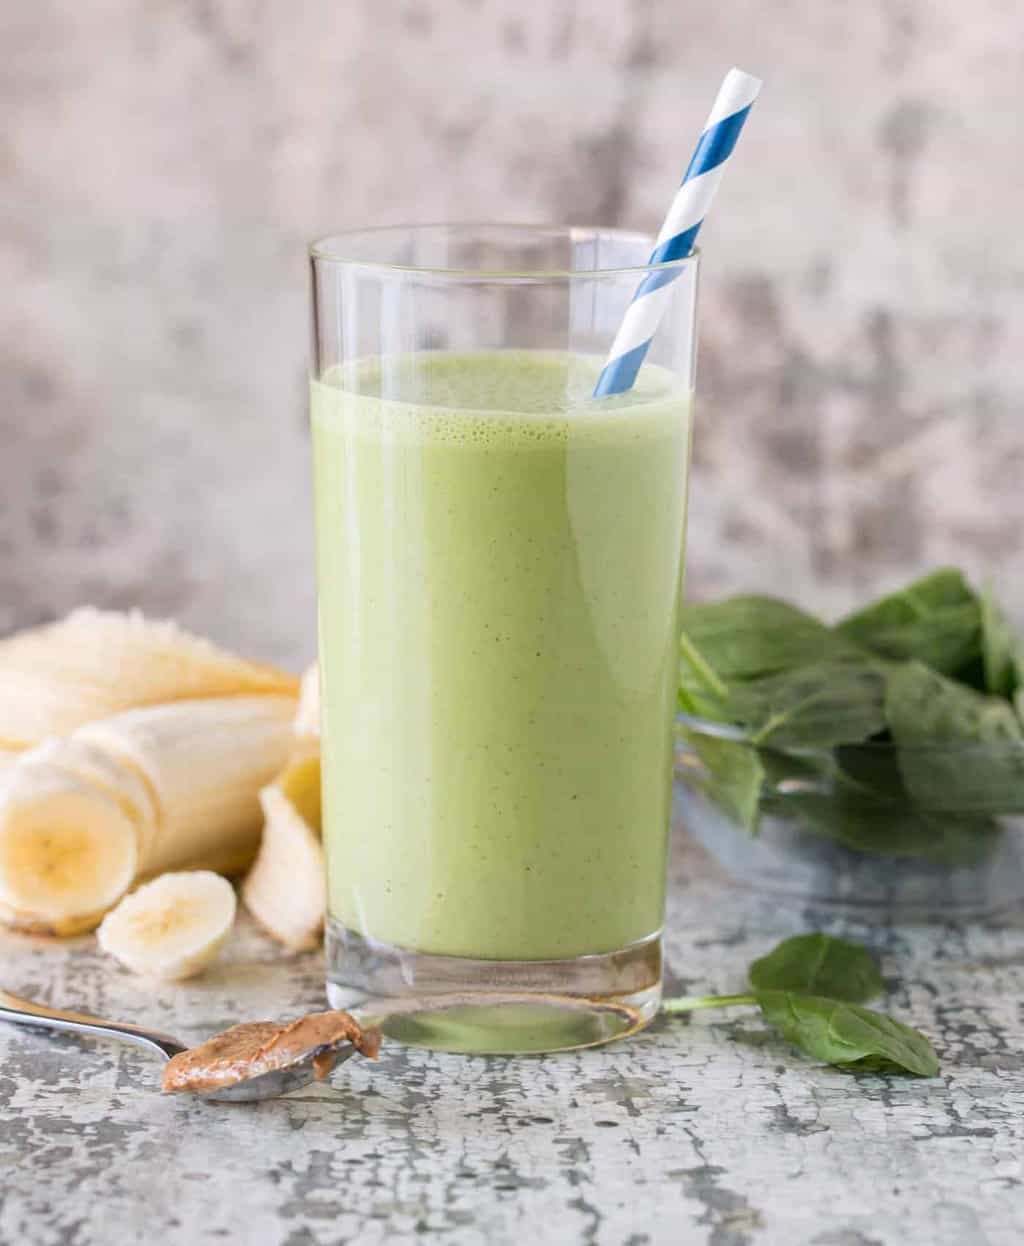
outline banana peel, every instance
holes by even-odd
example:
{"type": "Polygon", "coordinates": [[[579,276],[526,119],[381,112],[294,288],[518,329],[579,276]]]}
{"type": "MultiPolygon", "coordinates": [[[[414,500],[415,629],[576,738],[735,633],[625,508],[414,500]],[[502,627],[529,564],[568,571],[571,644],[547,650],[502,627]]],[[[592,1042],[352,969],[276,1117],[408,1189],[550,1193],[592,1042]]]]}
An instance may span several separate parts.
{"type": "Polygon", "coordinates": [[[265,818],[261,845],[255,862],[242,887],[243,903],[264,929],[285,946],[298,952],[318,946],[326,910],[325,862],[321,838],[320,756],[299,755],[259,796],[265,818]]]}
{"type": "Polygon", "coordinates": [[[0,749],[28,748],[52,736],[64,736],[81,725],[134,708],[177,701],[238,695],[274,694],[298,697],[299,680],[286,672],[232,654],[166,620],[152,620],[137,612],[124,613],[82,608],[60,622],[24,630],[0,643],[0,749]]]}

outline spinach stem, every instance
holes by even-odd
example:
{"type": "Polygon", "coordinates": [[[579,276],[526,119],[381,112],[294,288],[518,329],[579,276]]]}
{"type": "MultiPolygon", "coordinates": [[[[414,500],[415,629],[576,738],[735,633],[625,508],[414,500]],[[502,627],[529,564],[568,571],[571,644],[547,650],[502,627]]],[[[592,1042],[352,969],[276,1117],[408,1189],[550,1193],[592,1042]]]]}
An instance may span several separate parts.
{"type": "Polygon", "coordinates": [[[661,1007],[663,1012],[670,1014],[682,1013],[706,1008],[727,1007],[742,1005],[757,1005],[757,1000],[753,994],[742,994],[711,996],[692,996],[671,998],[663,1001],[661,1007]]]}

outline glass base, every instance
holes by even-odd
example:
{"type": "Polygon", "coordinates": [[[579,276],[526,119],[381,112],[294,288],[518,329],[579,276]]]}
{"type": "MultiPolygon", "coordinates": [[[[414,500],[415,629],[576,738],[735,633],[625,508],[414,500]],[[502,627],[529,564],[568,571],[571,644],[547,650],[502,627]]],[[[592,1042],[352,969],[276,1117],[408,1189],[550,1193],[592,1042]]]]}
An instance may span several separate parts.
{"type": "Polygon", "coordinates": [[[421,953],[371,941],[328,918],[326,937],[327,997],[332,1007],[347,1009],[363,1023],[378,1026],[386,1037],[408,1045],[468,1054],[535,1054],[594,1046],[638,1032],[656,1016],[661,1000],[662,947],[660,933],[614,953],[544,961],[494,961],[421,953]]]}

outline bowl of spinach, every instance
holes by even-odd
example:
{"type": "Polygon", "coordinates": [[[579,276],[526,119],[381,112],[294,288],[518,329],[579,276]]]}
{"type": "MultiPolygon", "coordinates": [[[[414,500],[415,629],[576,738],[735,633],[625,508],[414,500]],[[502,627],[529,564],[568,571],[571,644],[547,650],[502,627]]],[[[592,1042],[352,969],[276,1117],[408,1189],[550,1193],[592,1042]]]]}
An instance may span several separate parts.
{"type": "Polygon", "coordinates": [[[925,917],[977,915],[1024,899],[1024,649],[990,590],[977,592],[955,569],[941,569],[830,624],[777,598],[749,594],[683,608],[675,795],[677,811],[687,828],[738,880],[802,898],[925,917]]]}

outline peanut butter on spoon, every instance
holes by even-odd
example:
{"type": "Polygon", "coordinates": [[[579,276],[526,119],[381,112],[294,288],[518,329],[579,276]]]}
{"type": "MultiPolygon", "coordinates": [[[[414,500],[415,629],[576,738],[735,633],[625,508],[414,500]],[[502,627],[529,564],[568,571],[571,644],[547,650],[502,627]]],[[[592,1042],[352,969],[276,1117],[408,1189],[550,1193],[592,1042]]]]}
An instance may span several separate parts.
{"type": "Polygon", "coordinates": [[[196,1047],[174,1056],[163,1070],[162,1089],[168,1092],[183,1091],[206,1095],[310,1061],[316,1080],[324,1080],[334,1068],[346,1043],[367,1058],[376,1059],[380,1045],[380,1031],[364,1028],[347,1012],[336,1010],[310,1014],[290,1022],[257,1021],[235,1025],[196,1047]]]}

